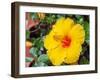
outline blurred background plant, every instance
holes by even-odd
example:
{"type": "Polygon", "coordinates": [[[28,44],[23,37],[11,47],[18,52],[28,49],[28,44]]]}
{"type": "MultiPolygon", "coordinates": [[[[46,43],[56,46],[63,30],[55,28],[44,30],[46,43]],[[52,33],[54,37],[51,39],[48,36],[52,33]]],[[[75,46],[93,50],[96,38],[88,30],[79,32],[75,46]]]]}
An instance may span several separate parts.
{"type": "MultiPolygon", "coordinates": [[[[27,12],[26,15],[26,67],[33,67],[38,66],[36,67],[43,66],[53,66],[53,65],[50,61],[46,53],[46,48],[45,50],[43,40],[46,34],[47,35],[50,31],[52,29],[52,25],[60,18],[63,17],[67,18],[68,17],[72,18],[75,22],[80,24],[83,25],[85,32],[85,41],[83,45],[82,46],[82,50],[81,55],[77,63],[80,65],[81,64],[89,64],[89,35],[90,37],[89,30],[89,16],[87,15],[81,15],[65,14],[58,14],[42,13],[33,13],[27,12]]],[[[62,65],[69,65],[64,63],[63,63],[62,65]]]]}

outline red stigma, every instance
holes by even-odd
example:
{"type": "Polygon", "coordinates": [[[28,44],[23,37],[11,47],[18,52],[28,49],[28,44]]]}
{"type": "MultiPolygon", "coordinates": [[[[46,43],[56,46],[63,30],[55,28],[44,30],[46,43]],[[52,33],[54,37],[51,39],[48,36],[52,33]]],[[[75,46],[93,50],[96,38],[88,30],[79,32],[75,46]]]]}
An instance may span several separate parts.
{"type": "Polygon", "coordinates": [[[65,39],[62,40],[62,45],[65,49],[65,47],[69,47],[71,42],[71,39],[67,36],[63,38],[65,39]]]}

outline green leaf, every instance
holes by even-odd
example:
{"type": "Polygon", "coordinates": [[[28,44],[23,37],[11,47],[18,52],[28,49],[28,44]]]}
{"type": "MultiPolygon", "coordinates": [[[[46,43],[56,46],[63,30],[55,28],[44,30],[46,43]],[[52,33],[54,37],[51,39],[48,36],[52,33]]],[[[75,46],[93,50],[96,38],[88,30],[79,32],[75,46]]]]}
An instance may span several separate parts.
{"type": "Polygon", "coordinates": [[[83,25],[84,26],[85,34],[85,39],[88,44],[89,42],[89,34],[90,36],[89,31],[89,24],[86,20],[83,25]]]}
{"type": "Polygon", "coordinates": [[[55,15],[52,15],[53,20],[55,17],[55,15]]]}
{"type": "Polygon", "coordinates": [[[85,40],[87,44],[88,43],[89,45],[89,40],[85,40]]]}
{"type": "Polygon", "coordinates": [[[40,38],[37,38],[35,41],[34,39],[34,44],[39,50],[42,46],[43,48],[43,40],[40,36],[40,38]]]}
{"type": "Polygon", "coordinates": [[[30,33],[27,29],[26,34],[26,39],[29,39],[30,37],[30,33]]]}
{"type": "Polygon", "coordinates": [[[48,24],[51,24],[53,21],[54,20],[50,17],[47,18],[48,24]]]}
{"type": "Polygon", "coordinates": [[[35,40],[37,40],[35,38],[31,38],[31,41],[34,47],[35,44],[35,40]]]}
{"type": "Polygon", "coordinates": [[[38,49],[34,47],[33,46],[30,50],[30,52],[34,57],[38,57],[38,49]]]}
{"type": "Polygon", "coordinates": [[[42,55],[42,51],[40,49],[38,52],[39,55],[42,55]]]}
{"type": "Polygon", "coordinates": [[[84,23],[83,22],[83,18],[80,18],[79,21],[80,24],[84,23]]]}
{"type": "Polygon", "coordinates": [[[89,64],[89,60],[84,56],[83,56],[80,61],[80,64],[89,64]]]}
{"type": "Polygon", "coordinates": [[[64,13],[63,15],[59,14],[57,15],[57,19],[64,17],[65,17],[64,13]]]}
{"type": "Polygon", "coordinates": [[[49,59],[47,55],[45,54],[43,54],[39,56],[38,61],[39,62],[47,63],[48,64],[49,63],[49,59]]]}
{"type": "Polygon", "coordinates": [[[39,19],[39,15],[38,17],[37,13],[31,13],[31,16],[33,20],[35,19],[39,19]]]}
{"type": "Polygon", "coordinates": [[[25,60],[26,62],[30,62],[34,59],[30,57],[26,57],[25,60]]]}
{"type": "Polygon", "coordinates": [[[84,20],[83,16],[79,15],[74,16],[76,17],[76,22],[80,24],[83,24],[84,20]]]}
{"type": "Polygon", "coordinates": [[[47,64],[42,62],[37,62],[32,66],[36,67],[45,66],[47,66],[47,64]]]}
{"type": "Polygon", "coordinates": [[[78,19],[81,19],[83,17],[80,15],[76,15],[74,16],[78,19]]]}

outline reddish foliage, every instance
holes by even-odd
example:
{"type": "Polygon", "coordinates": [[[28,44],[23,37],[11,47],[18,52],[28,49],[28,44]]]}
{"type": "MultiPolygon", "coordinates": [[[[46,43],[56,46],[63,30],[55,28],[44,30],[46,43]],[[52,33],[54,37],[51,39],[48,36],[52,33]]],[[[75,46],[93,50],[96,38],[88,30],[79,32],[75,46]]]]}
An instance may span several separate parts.
{"type": "Polygon", "coordinates": [[[26,47],[26,57],[32,57],[32,56],[29,51],[31,49],[28,47],[26,47]]]}
{"type": "Polygon", "coordinates": [[[28,30],[33,27],[39,24],[39,20],[35,20],[29,19],[28,21],[27,19],[26,26],[26,30],[28,30]]]}

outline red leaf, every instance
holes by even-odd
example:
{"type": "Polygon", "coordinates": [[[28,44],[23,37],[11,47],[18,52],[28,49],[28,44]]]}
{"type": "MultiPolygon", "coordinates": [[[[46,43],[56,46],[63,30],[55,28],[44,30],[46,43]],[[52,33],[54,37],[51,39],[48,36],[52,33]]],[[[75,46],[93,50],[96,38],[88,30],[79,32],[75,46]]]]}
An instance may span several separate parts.
{"type": "Polygon", "coordinates": [[[32,57],[32,55],[30,53],[30,48],[28,47],[26,47],[26,57],[32,57]]]}
{"type": "Polygon", "coordinates": [[[30,28],[35,26],[39,24],[39,20],[34,20],[30,19],[26,21],[26,30],[29,30],[30,28]]]}

